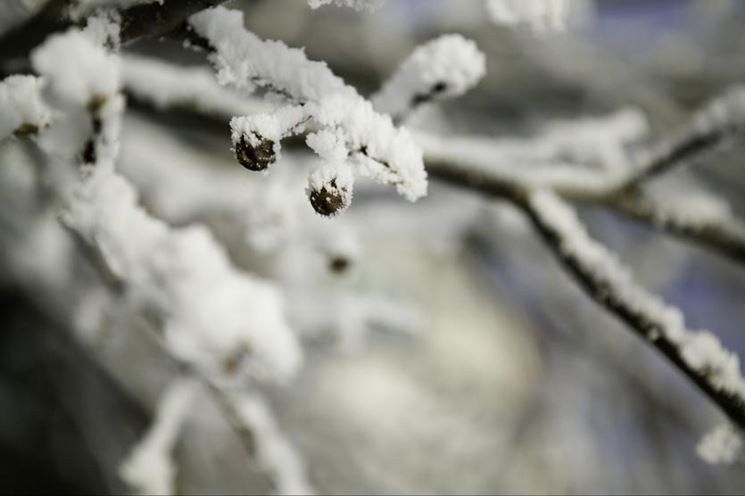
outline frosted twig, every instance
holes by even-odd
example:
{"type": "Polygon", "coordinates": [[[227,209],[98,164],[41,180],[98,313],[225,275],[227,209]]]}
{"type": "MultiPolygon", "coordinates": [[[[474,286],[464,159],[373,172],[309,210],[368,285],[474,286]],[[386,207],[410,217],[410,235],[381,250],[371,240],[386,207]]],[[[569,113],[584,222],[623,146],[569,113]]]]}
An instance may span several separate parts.
{"type": "Polygon", "coordinates": [[[678,208],[671,207],[641,192],[624,194],[608,200],[608,206],[625,215],[660,230],[700,245],[740,263],[745,263],[745,222],[731,214],[724,216],[713,216],[709,218],[693,219],[681,214],[678,208]]]}
{"type": "Polygon", "coordinates": [[[8,77],[0,82],[0,141],[12,134],[20,135],[35,134],[42,128],[48,125],[50,120],[50,111],[42,97],[43,82],[38,77],[17,75],[8,77]]]}
{"type": "Polygon", "coordinates": [[[247,92],[260,88],[277,93],[288,99],[288,105],[271,113],[237,117],[231,120],[232,139],[236,157],[243,166],[251,170],[264,170],[277,160],[281,147],[281,140],[292,135],[307,133],[306,144],[326,162],[327,168],[309,178],[308,194],[314,209],[322,215],[334,215],[344,209],[351,199],[352,171],[369,176],[381,183],[394,185],[399,193],[412,202],[425,195],[427,183],[421,153],[408,132],[395,126],[389,116],[377,113],[370,102],[361,97],[354,88],[332,73],[325,63],[309,60],[302,50],[290,48],[278,41],[265,41],[244,29],[242,12],[216,7],[191,17],[189,23],[198,36],[204,39],[210,48],[209,59],[215,68],[220,83],[247,92]],[[326,182],[319,184],[319,178],[325,178],[326,182]]]}
{"type": "Polygon", "coordinates": [[[293,445],[280,430],[268,405],[262,397],[255,393],[241,392],[236,391],[225,395],[238,420],[253,433],[256,450],[255,454],[266,470],[271,473],[277,495],[311,495],[316,493],[307,478],[303,461],[293,445]]]}
{"type": "MultiPolygon", "coordinates": [[[[226,0],[165,0],[161,2],[138,3],[127,8],[119,9],[121,43],[128,43],[140,38],[162,36],[175,30],[189,16],[204,9],[224,2],[226,0]]],[[[74,0],[50,0],[42,9],[26,22],[4,34],[0,39],[0,64],[13,59],[24,58],[50,34],[66,30],[76,23],[68,14],[68,7],[74,4],[74,0]]]]}
{"type": "Polygon", "coordinates": [[[543,162],[529,166],[519,166],[516,160],[500,155],[504,150],[500,144],[484,138],[461,137],[444,139],[424,133],[416,133],[417,142],[423,149],[429,173],[436,175],[467,175],[469,182],[478,183],[501,184],[505,187],[521,189],[549,188],[568,200],[601,201],[634,188],[650,178],[687,163],[692,159],[711,150],[726,139],[741,134],[745,126],[745,89],[735,88],[697,112],[683,128],[672,136],[661,139],[634,160],[630,160],[625,169],[615,168],[605,170],[591,169],[560,161],[543,162]]]}
{"type": "Polygon", "coordinates": [[[707,331],[692,331],[686,328],[679,310],[665,303],[634,280],[630,271],[604,246],[590,237],[571,207],[554,194],[545,190],[537,190],[519,198],[517,204],[526,214],[551,251],[577,282],[597,303],[608,310],[656,348],[687,376],[741,428],[745,428],[745,381],[742,376],[737,356],[724,349],[715,336],[707,331]]]}
{"type": "Polygon", "coordinates": [[[159,401],[153,422],[145,436],[132,450],[119,469],[122,479],[139,494],[171,495],[176,493],[175,482],[176,469],[172,453],[180,434],[184,422],[191,408],[198,383],[195,379],[189,376],[185,376],[176,379],[169,385],[159,401]]]}
{"type": "Polygon", "coordinates": [[[421,105],[431,101],[454,98],[464,94],[479,82],[485,73],[485,56],[479,50],[474,42],[456,34],[441,36],[420,46],[403,62],[395,73],[384,84],[378,93],[371,97],[371,101],[377,110],[391,115],[395,122],[401,122],[412,112],[421,105]]]}

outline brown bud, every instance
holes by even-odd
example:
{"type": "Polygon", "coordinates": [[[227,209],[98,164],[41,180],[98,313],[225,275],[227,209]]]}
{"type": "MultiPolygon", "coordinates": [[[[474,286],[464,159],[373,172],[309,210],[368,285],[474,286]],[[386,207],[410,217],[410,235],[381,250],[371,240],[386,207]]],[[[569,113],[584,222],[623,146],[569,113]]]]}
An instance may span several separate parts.
{"type": "Polygon", "coordinates": [[[260,171],[265,170],[275,161],[274,145],[274,141],[267,139],[262,139],[257,146],[251,146],[246,138],[242,137],[235,147],[234,152],[239,163],[245,168],[252,171],[260,171]]]}
{"type": "Polygon", "coordinates": [[[331,272],[339,274],[346,272],[349,267],[350,267],[351,263],[350,259],[342,255],[336,255],[328,258],[328,267],[331,272]]]}
{"type": "Polygon", "coordinates": [[[38,133],[39,129],[37,125],[29,123],[25,123],[20,126],[13,131],[16,136],[25,136],[34,135],[38,133]]]}
{"type": "Polygon", "coordinates": [[[328,184],[323,186],[319,189],[314,189],[309,192],[309,196],[310,202],[315,211],[321,215],[326,216],[332,216],[338,214],[348,206],[351,200],[351,196],[348,189],[344,187],[337,187],[336,179],[332,179],[328,184]]]}

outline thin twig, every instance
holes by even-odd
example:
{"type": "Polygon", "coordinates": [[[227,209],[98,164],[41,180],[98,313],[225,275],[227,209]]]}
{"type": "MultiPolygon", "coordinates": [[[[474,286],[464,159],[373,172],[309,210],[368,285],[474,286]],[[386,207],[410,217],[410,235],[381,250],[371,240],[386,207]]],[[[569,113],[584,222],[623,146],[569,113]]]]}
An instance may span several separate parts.
{"type": "MultiPolygon", "coordinates": [[[[520,197],[516,204],[523,211],[554,256],[587,294],[597,303],[615,316],[664,355],[676,367],[682,372],[720,408],[740,428],[745,429],[745,399],[740,392],[724,388],[716,383],[710,371],[694,367],[684,356],[682,344],[675,339],[662,316],[637,302],[635,296],[648,301],[656,301],[657,297],[630,279],[624,282],[631,288],[620,288],[617,280],[592,266],[592,263],[582,257],[574,250],[568,248],[570,242],[566,228],[542,213],[528,194],[520,197]]],[[[599,251],[611,259],[612,255],[600,244],[588,236],[577,219],[570,216],[565,220],[576,223],[570,227],[583,235],[582,242],[592,243],[594,249],[599,251]]],[[[693,335],[692,331],[682,330],[687,335],[693,335]]],[[[559,198],[554,196],[556,201],[561,202],[559,198]]]]}
{"type": "MultiPolygon", "coordinates": [[[[137,5],[119,11],[121,18],[120,40],[126,44],[142,38],[163,36],[179,28],[185,19],[202,10],[225,2],[227,0],[167,0],[161,3],[157,2],[137,5]]],[[[4,65],[11,60],[27,58],[30,52],[52,33],[66,30],[75,24],[65,13],[70,0],[49,0],[41,10],[26,22],[4,34],[0,39],[0,62],[4,65]]]]}

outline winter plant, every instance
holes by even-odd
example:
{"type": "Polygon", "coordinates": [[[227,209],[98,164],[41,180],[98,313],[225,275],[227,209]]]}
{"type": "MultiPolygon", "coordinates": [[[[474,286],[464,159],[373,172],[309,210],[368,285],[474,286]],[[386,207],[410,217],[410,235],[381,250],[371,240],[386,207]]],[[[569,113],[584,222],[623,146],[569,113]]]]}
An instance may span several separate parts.
{"type": "MultiPolygon", "coordinates": [[[[745,385],[739,360],[710,330],[689,328],[681,311],[645,287],[612,249],[591,236],[576,206],[598,205],[739,262],[745,257],[745,225],[722,200],[709,198],[707,205],[681,204],[656,190],[652,180],[691,162],[741,134],[745,126],[745,89],[734,88],[715,98],[678,129],[651,139],[645,113],[625,108],[604,119],[586,117],[562,123],[533,136],[510,140],[473,132],[438,133],[415,119],[421,110],[469,93],[487,73],[485,56],[475,42],[459,34],[442,34],[420,44],[376,90],[366,95],[299,48],[263,38],[245,28],[243,11],[223,6],[221,0],[54,0],[29,2],[34,15],[7,29],[0,39],[0,139],[18,144],[33,161],[38,182],[37,203],[22,222],[37,232],[24,247],[60,261],[59,267],[28,280],[51,294],[66,293],[75,304],[55,308],[95,355],[106,340],[105,316],[126,309],[129,333],[141,333],[167,356],[175,370],[155,405],[151,427],[120,465],[120,476],[134,493],[174,494],[178,469],[173,452],[189,412],[204,398],[218,407],[251,458],[264,468],[278,494],[309,494],[315,492],[293,440],[283,433],[262,391],[286,384],[302,373],[305,340],[318,328],[329,329],[345,346],[359,346],[376,321],[411,332],[421,326],[421,315],[405,304],[318,283],[310,274],[310,253],[324,256],[323,273],[344,273],[361,254],[356,229],[344,218],[354,206],[354,191],[378,182],[411,203],[440,192],[427,186],[446,183],[488,201],[513,205],[577,287],[686,376],[729,420],[702,439],[697,453],[711,463],[734,463],[740,455],[745,418],[745,385]],[[212,122],[217,119],[230,142],[235,168],[214,168],[182,147],[182,143],[140,117],[127,117],[130,105],[162,113],[186,108],[212,122]],[[243,247],[273,261],[261,275],[243,270],[199,216],[219,211],[243,234],[243,247]],[[185,66],[128,50],[133,42],[147,38],[176,41],[208,62],[208,66],[185,66]],[[79,256],[92,271],[84,276],[69,268],[79,256]],[[156,137],[157,153],[143,144],[156,137]],[[146,192],[153,200],[145,207],[139,197],[146,192]]],[[[592,2],[565,0],[486,0],[483,9],[499,27],[541,41],[592,17],[592,2]]],[[[381,0],[308,0],[313,10],[328,4],[373,12],[381,0]]]]}

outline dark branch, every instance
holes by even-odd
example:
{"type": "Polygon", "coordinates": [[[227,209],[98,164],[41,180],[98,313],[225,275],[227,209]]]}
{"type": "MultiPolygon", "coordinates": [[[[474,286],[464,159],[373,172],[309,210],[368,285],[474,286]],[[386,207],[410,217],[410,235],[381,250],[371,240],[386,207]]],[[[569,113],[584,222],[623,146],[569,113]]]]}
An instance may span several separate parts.
{"type": "Polygon", "coordinates": [[[223,3],[227,0],[167,0],[163,4],[153,3],[138,5],[132,7],[121,12],[121,43],[128,43],[141,38],[163,36],[179,28],[185,19],[202,10],[223,3]]]}
{"type": "Polygon", "coordinates": [[[579,285],[596,303],[610,312],[658,350],[676,367],[682,372],[722,410],[740,429],[745,429],[745,401],[742,397],[714,385],[706,372],[695,369],[683,358],[681,346],[672,340],[667,333],[666,324],[654,313],[645,311],[629,297],[627,292],[616,287],[616,283],[600,271],[595,270],[574,251],[566,249],[567,243],[565,233],[542,215],[527,198],[524,197],[516,203],[525,213],[554,256],[579,285]]]}
{"type": "Polygon", "coordinates": [[[692,242],[739,263],[745,263],[745,223],[736,218],[715,219],[689,222],[673,213],[666,215],[659,210],[661,206],[638,194],[630,194],[620,196],[609,201],[608,206],[620,213],[630,218],[685,240],[692,242]]]}
{"type": "MultiPolygon", "coordinates": [[[[185,19],[202,10],[225,2],[227,0],[167,0],[161,4],[156,2],[134,6],[120,11],[121,19],[121,43],[129,43],[141,38],[163,36],[179,28],[185,19]]],[[[11,30],[0,38],[0,60],[5,66],[9,61],[27,58],[30,52],[52,33],[62,31],[74,25],[65,12],[71,0],[50,0],[41,10],[25,23],[11,30]]]]}

